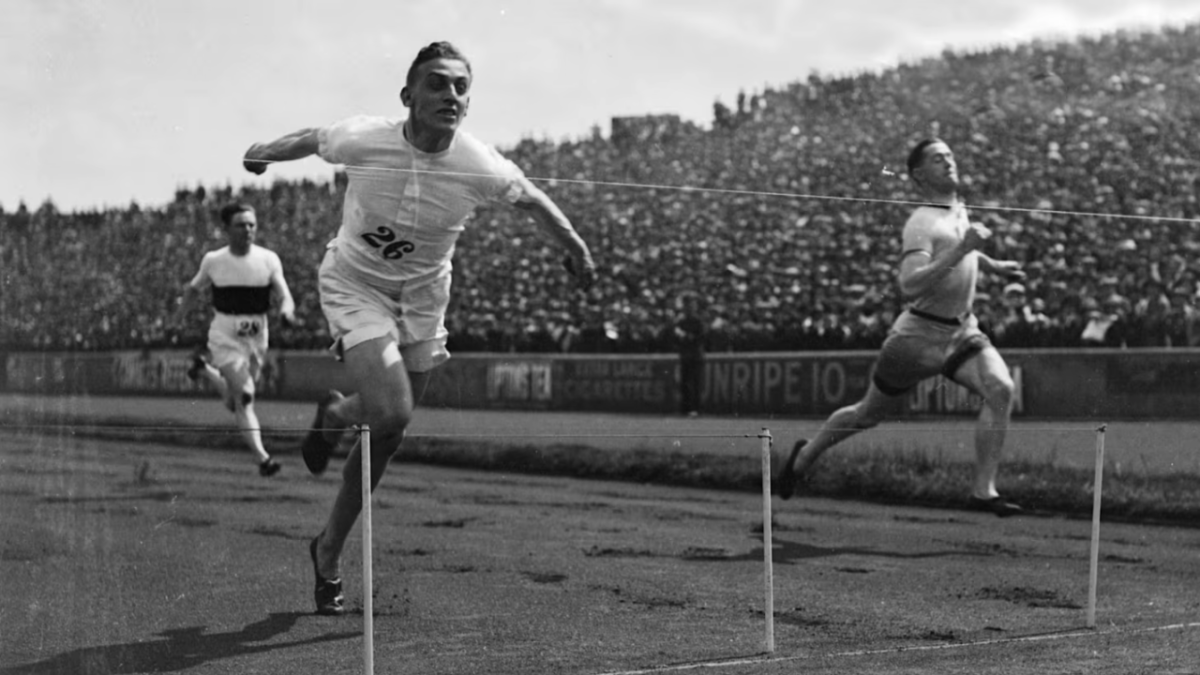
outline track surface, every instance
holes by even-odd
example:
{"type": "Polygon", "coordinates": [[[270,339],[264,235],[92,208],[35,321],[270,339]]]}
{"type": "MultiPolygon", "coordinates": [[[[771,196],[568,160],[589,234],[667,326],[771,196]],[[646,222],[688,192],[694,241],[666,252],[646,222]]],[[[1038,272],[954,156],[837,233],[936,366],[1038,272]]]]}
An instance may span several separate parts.
{"type": "MultiPolygon", "coordinates": [[[[1195,672],[1200,645],[1200,530],[1104,524],[1097,631],[1085,630],[1090,523],[1040,518],[1001,520],[987,515],[804,499],[777,504],[774,553],[776,653],[765,656],[760,498],[751,494],[496,474],[397,464],[376,494],[375,521],[375,670],[382,673],[621,673],[635,671],[744,673],[1195,672]]],[[[306,548],[332,499],[339,464],[319,480],[302,474],[294,461],[276,479],[260,479],[242,453],[74,439],[69,436],[0,433],[0,580],[0,675],[135,673],[362,673],[360,541],[352,537],[344,563],[351,614],[341,619],[311,616],[311,575],[306,548]]]]}

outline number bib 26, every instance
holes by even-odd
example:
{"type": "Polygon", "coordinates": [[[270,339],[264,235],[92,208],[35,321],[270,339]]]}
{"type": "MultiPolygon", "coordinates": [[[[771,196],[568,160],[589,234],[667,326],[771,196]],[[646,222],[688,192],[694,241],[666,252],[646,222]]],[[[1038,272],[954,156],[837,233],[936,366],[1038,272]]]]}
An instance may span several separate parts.
{"type": "Polygon", "coordinates": [[[388,227],[380,226],[375,231],[362,234],[362,238],[375,249],[379,250],[382,257],[388,260],[399,260],[415,249],[415,244],[406,240],[398,240],[395,232],[388,227]]]}

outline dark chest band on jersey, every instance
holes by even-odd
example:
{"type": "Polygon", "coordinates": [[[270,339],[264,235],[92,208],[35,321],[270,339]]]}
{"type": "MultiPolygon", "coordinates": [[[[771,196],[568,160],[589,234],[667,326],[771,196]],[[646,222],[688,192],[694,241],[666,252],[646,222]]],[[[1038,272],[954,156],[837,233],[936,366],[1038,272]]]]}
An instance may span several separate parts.
{"type": "Polygon", "coordinates": [[[254,315],[267,313],[270,307],[270,285],[258,286],[214,286],[212,288],[212,303],[214,308],[221,313],[239,315],[254,315]]]}
{"type": "Polygon", "coordinates": [[[952,326],[958,326],[962,325],[962,321],[957,318],[943,317],[914,308],[908,308],[909,313],[920,318],[940,324],[952,326]]]}

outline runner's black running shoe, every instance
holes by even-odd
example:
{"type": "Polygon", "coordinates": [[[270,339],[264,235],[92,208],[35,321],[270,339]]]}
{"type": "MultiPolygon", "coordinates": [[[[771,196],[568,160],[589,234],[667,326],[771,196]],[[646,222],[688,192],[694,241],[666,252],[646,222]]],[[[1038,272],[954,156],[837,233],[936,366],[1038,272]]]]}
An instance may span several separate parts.
{"type": "Polygon", "coordinates": [[[341,616],[345,612],[341,578],[329,579],[324,578],[318,570],[317,559],[317,546],[321,535],[317,535],[310,543],[310,556],[312,561],[315,580],[314,597],[317,615],[341,616]]]}
{"type": "Polygon", "coordinates": [[[344,398],[342,394],[335,390],[330,390],[325,398],[318,405],[317,412],[310,430],[302,441],[301,452],[306,466],[313,475],[321,475],[325,470],[335,445],[326,437],[327,410],[330,405],[344,398]]]}
{"type": "Polygon", "coordinates": [[[196,382],[200,381],[200,373],[206,368],[207,364],[199,351],[194,351],[191,356],[191,361],[186,374],[191,381],[196,382]]]}
{"type": "Polygon", "coordinates": [[[259,464],[259,470],[260,476],[267,477],[273,476],[280,471],[282,465],[270,458],[259,464]]]}
{"type": "Polygon", "coordinates": [[[795,461],[807,442],[806,438],[796,441],[788,457],[781,468],[775,483],[775,492],[782,500],[788,500],[794,494],[796,483],[804,479],[803,475],[798,476],[794,469],[795,461]]]}

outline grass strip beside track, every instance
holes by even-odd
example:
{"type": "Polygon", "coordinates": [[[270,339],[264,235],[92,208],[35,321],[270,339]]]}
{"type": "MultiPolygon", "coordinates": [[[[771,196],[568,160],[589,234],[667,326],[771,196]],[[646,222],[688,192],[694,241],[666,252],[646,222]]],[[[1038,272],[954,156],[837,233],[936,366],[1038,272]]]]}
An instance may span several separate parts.
{"type": "MultiPolygon", "coordinates": [[[[628,448],[600,450],[581,442],[531,444],[513,440],[413,436],[407,439],[395,461],[496,471],[756,492],[761,488],[760,465],[756,455],[738,456],[641,448],[633,437],[628,448]]],[[[900,449],[876,445],[867,453],[847,456],[832,452],[826,455],[797,498],[808,496],[955,509],[965,507],[965,486],[970,485],[973,465],[909,447],[900,449]]],[[[1156,475],[1125,471],[1110,465],[1106,470],[1103,491],[1103,516],[1108,521],[1200,527],[1200,476],[1192,474],[1156,475]]],[[[7,421],[9,428],[114,440],[159,443],[245,452],[237,430],[225,428],[154,426],[134,418],[97,419],[32,412],[7,421]]],[[[1057,465],[1051,461],[1012,460],[1003,464],[999,488],[1005,495],[1025,505],[1034,515],[1091,518],[1093,469],[1057,465]]],[[[273,455],[295,455],[296,435],[264,430],[264,444],[273,455]]]]}

